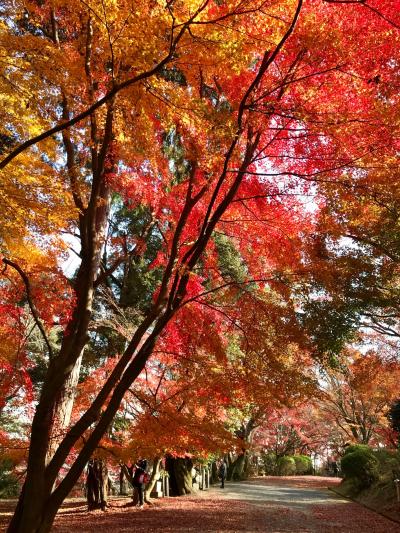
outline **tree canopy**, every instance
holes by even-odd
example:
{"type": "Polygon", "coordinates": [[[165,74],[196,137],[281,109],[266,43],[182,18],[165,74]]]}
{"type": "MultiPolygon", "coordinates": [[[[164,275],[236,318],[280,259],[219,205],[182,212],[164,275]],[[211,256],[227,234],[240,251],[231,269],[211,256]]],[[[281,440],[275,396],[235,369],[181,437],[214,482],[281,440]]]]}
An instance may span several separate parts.
{"type": "MultiPolygon", "coordinates": [[[[399,148],[399,1],[281,0],[150,0],[128,1],[4,0],[0,15],[0,151],[1,217],[0,244],[3,263],[1,293],[0,410],[6,414],[30,402],[31,438],[20,432],[26,447],[26,477],[9,532],[49,532],[57,511],[98,446],[117,448],[127,441],[126,453],[150,453],[225,452],[232,446],[246,446],[246,438],[269,417],[272,409],[296,409],[317,390],[315,361],[332,363],[346,344],[356,340],[360,326],[398,338],[398,235],[396,159],[399,148]],[[204,438],[212,430],[215,439],[204,438]]],[[[6,431],[0,435],[6,441],[16,432],[6,431]]],[[[359,369],[367,371],[368,355],[359,369]]]]}

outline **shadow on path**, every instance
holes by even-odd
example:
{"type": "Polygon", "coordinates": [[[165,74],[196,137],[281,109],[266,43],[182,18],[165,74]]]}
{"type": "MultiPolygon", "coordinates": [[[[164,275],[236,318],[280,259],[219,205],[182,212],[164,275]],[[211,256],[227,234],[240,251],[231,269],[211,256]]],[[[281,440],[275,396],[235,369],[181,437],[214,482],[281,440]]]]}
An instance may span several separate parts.
{"type": "MultiPolygon", "coordinates": [[[[272,482],[263,479],[239,483],[228,483],[225,489],[213,488],[196,496],[155,500],[153,505],[140,509],[125,506],[129,498],[112,498],[107,512],[97,511],[87,512],[84,499],[67,500],[57,516],[52,532],[57,533],[121,533],[126,532],[145,533],[234,533],[238,532],[291,533],[400,533],[399,525],[348,500],[344,500],[323,488],[296,486],[295,479],[287,484],[272,482]]],[[[0,504],[0,528],[5,527],[11,516],[16,501],[7,501],[0,504]]]]}

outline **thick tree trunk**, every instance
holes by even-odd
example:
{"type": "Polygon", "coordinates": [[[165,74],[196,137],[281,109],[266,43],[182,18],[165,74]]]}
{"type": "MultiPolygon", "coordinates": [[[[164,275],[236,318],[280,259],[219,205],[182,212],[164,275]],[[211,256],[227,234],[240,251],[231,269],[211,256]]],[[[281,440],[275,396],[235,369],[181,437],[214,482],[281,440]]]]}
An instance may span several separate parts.
{"type": "Polygon", "coordinates": [[[150,480],[147,486],[146,485],[145,496],[145,500],[147,503],[150,499],[150,495],[159,477],[161,464],[162,462],[162,457],[155,457],[153,461],[152,473],[151,474],[150,480]]]}
{"type": "Polygon", "coordinates": [[[128,483],[132,488],[132,484],[133,466],[128,467],[125,463],[120,466],[119,483],[119,494],[122,495],[126,495],[128,494],[127,485],[128,483]]]}
{"type": "Polygon", "coordinates": [[[88,510],[100,509],[105,510],[108,498],[108,470],[105,461],[101,459],[96,459],[89,461],[86,483],[88,510]]]}
{"type": "Polygon", "coordinates": [[[251,463],[250,461],[251,457],[248,451],[245,454],[244,464],[242,474],[242,478],[240,479],[248,479],[248,478],[250,475],[251,467],[251,463]]]}
{"type": "Polygon", "coordinates": [[[216,484],[219,482],[218,473],[218,466],[216,461],[213,461],[211,467],[211,472],[210,483],[212,484],[216,484]]]}
{"type": "Polygon", "coordinates": [[[46,464],[48,464],[53,456],[59,444],[62,440],[66,429],[69,426],[77,387],[79,380],[83,351],[83,350],[69,373],[56,401],[53,417],[53,423],[49,445],[49,448],[47,453],[46,464]]]}
{"type": "Polygon", "coordinates": [[[178,492],[179,495],[191,494],[193,491],[192,477],[192,473],[193,463],[191,459],[187,458],[176,458],[174,468],[178,492]]]}
{"type": "Polygon", "coordinates": [[[193,461],[189,458],[174,458],[168,455],[166,462],[166,468],[170,477],[170,487],[171,495],[176,496],[180,496],[193,493],[192,476],[193,461]]]}
{"type": "Polygon", "coordinates": [[[247,452],[243,451],[228,467],[228,474],[227,479],[229,480],[238,481],[246,478],[245,471],[247,452]]]}

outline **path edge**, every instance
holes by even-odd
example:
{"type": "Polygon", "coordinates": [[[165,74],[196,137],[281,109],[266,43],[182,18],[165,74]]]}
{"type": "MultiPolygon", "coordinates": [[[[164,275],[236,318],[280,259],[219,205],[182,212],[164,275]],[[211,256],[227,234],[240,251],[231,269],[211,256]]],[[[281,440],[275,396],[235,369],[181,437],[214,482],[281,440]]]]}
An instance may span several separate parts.
{"type": "Polygon", "coordinates": [[[374,512],[388,519],[397,524],[400,524],[400,520],[398,520],[381,511],[379,511],[370,506],[359,501],[354,498],[350,497],[343,494],[331,487],[327,487],[329,491],[331,491],[337,495],[345,499],[352,501],[357,504],[362,506],[369,510],[374,512]]]}

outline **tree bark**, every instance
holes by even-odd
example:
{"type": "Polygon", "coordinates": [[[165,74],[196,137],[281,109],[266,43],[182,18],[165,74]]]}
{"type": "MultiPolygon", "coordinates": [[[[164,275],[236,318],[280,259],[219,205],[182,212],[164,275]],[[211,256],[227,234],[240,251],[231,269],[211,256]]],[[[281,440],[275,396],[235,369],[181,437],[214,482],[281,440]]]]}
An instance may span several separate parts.
{"type": "Polygon", "coordinates": [[[238,481],[244,479],[244,474],[246,458],[246,453],[248,452],[243,451],[233,462],[228,470],[229,477],[228,478],[229,480],[238,481]]]}
{"type": "Polygon", "coordinates": [[[108,498],[108,470],[105,461],[102,459],[89,460],[86,484],[88,510],[100,509],[105,510],[108,498]]]}
{"type": "Polygon", "coordinates": [[[66,429],[69,426],[71,418],[72,410],[75,398],[76,390],[79,380],[83,351],[82,351],[71,371],[67,377],[65,383],[60,392],[55,404],[53,418],[53,423],[49,445],[46,460],[46,464],[48,464],[53,456],[59,444],[62,440],[66,429]]]}
{"type": "Polygon", "coordinates": [[[150,495],[159,477],[161,464],[162,464],[162,457],[155,457],[153,461],[152,473],[151,474],[150,480],[146,488],[145,493],[145,501],[147,502],[151,499],[150,495]]]}
{"type": "Polygon", "coordinates": [[[210,483],[213,484],[217,484],[219,480],[218,477],[218,467],[216,461],[213,461],[211,467],[211,476],[210,483]]]}
{"type": "Polygon", "coordinates": [[[166,468],[170,477],[170,487],[171,495],[176,496],[180,496],[193,493],[192,478],[193,461],[189,458],[176,458],[169,456],[166,461],[166,468]]]}

